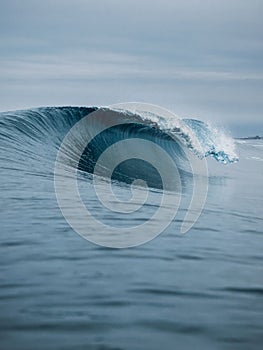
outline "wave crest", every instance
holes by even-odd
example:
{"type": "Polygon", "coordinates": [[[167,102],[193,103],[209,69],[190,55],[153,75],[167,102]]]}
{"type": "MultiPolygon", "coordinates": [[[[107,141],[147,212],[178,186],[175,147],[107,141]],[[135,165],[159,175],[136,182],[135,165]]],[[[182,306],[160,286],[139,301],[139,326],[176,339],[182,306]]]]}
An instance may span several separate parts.
{"type": "MultiPolygon", "coordinates": [[[[81,107],[44,107],[32,109],[12,112],[6,112],[0,113],[0,147],[5,150],[6,158],[10,149],[10,141],[11,139],[13,148],[17,153],[21,152],[32,158],[43,157],[51,159],[56,152],[63,139],[69,130],[82,118],[99,109],[111,110],[118,110],[118,115],[123,125],[115,130],[109,130],[93,145],[97,150],[106,148],[109,142],[112,143],[124,138],[143,137],[153,141],[161,143],[173,157],[179,160],[181,169],[186,171],[182,148],[189,150],[199,158],[210,156],[217,161],[225,164],[234,162],[238,160],[233,139],[223,131],[215,128],[199,120],[189,119],[183,119],[176,116],[162,115],[141,110],[132,111],[115,108],[81,107]]],[[[84,159],[90,169],[89,158],[90,154],[84,159]]],[[[107,119],[99,121],[107,124],[107,119]]]]}

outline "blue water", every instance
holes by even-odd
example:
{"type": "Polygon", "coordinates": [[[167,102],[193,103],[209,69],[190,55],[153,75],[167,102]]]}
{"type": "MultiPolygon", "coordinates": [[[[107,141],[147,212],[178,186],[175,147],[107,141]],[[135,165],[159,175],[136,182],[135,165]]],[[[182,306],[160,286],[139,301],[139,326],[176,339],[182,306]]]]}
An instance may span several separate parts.
{"type": "MultiPolygon", "coordinates": [[[[263,164],[263,140],[236,140],[222,146],[224,138],[213,135],[212,130],[205,126],[201,129],[204,152],[207,156],[209,172],[209,191],[205,206],[200,217],[191,230],[185,235],[180,235],[180,227],[189,203],[192,178],[187,176],[187,169],[183,168],[181,155],[177,158],[183,183],[182,202],[175,220],[160,236],[138,247],[125,249],[111,249],[93,244],[74,232],[62,215],[58,205],[54,189],[54,165],[58,149],[65,135],[74,124],[94,109],[78,108],[44,109],[4,113],[0,117],[0,182],[1,202],[0,221],[1,225],[0,268],[0,347],[5,350],[14,349],[161,349],[261,349],[263,340],[263,282],[262,253],[263,243],[262,186],[263,164]]],[[[102,218],[109,226],[130,225],[134,220],[140,222],[154,212],[159,203],[161,188],[157,186],[158,178],[149,176],[146,180],[151,181],[150,200],[144,208],[129,219],[127,214],[124,219],[113,212],[102,218]]],[[[108,133],[83,155],[83,161],[80,165],[80,188],[85,189],[90,207],[100,214],[97,198],[92,188],[92,159],[96,161],[97,143],[106,142],[112,138],[108,133]]],[[[133,120],[132,133],[140,134],[143,138],[153,138],[173,153],[176,148],[170,146],[169,134],[163,135],[161,128],[133,120]]],[[[120,196],[127,197],[130,193],[128,177],[134,178],[134,165],[122,168],[113,183],[114,191],[120,196]]],[[[189,141],[181,129],[176,134],[189,141]]],[[[127,135],[121,130],[114,131],[119,135],[127,135]]],[[[185,142],[183,147],[191,147],[191,142],[185,142]]]]}

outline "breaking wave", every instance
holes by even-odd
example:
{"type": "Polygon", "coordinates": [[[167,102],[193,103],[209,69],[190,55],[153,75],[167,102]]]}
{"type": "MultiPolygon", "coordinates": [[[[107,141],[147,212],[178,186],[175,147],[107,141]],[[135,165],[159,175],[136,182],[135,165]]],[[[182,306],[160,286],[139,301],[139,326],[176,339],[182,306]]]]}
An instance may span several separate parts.
{"type": "MultiPolygon", "coordinates": [[[[121,140],[133,138],[142,138],[156,143],[166,150],[175,161],[181,173],[187,173],[189,169],[186,161],[185,152],[191,152],[196,158],[212,157],[217,161],[225,164],[232,163],[238,160],[233,139],[224,132],[213,127],[199,120],[159,115],[154,113],[139,111],[134,112],[117,108],[113,109],[93,107],[44,107],[40,108],[10,112],[4,112],[0,114],[0,136],[1,160],[4,167],[14,168],[18,170],[25,170],[35,173],[44,173],[48,171],[52,174],[52,168],[46,166],[48,162],[54,162],[55,156],[64,137],[75,124],[86,116],[96,111],[105,111],[105,118],[103,112],[98,123],[108,125],[107,112],[113,111],[120,122],[118,126],[107,128],[90,142],[85,149],[78,163],[78,168],[87,173],[92,173],[97,160],[101,153],[110,146],[121,140]]],[[[151,168],[133,161],[128,164],[121,164],[113,174],[117,180],[126,181],[142,176],[141,172],[149,174],[153,177],[157,176],[151,168]]],[[[81,139],[74,139],[68,153],[67,158],[69,166],[81,139]]],[[[88,133],[91,131],[83,129],[81,133],[88,133]]],[[[152,182],[156,184],[156,177],[152,182]]]]}

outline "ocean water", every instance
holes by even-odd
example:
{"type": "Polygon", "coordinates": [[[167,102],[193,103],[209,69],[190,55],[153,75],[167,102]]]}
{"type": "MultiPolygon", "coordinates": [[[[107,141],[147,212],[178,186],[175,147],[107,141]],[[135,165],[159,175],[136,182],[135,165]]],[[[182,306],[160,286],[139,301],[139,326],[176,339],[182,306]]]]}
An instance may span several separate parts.
{"type": "MultiPolygon", "coordinates": [[[[99,134],[81,154],[81,159],[75,160],[79,139],[73,139],[64,159],[66,169],[78,170],[78,189],[92,215],[117,231],[121,228],[137,226],[153,215],[159,206],[163,188],[162,179],[150,164],[134,159],[129,163],[124,160],[112,174],[112,188],[117,200],[129,200],[131,196],[131,183],[138,178],[144,179],[150,186],[146,203],[132,214],[109,210],[99,203],[94,187],[93,173],[100,154],[117,140],[132,139],[154,142],[164,149],[175,162],[178,170],[176,176],[168,171],[168,179],[177,179],[172,185],[181,190],[181,201],[176,215],[164,232],[148,242],[132,248],[116,249],[94,244],[75,232],[65,219],[59,207],[54,185],[54,172],[58,151],[65,136],[74,125],[97,108],[52,107],[23,111],[0,113],[0,183],[1,203],[0,220],[1,234],[0,257],[0,349],[77,349],[171,349],[261,349],[263,340],[263,229],[262,201],[263,139],[232,139],[227,135],[199,121],[189,120],[172,121],[155,115],[140,116],[130,113],[117,112],[123,122],[116,127],[99,134]],[[185,155],[188,151],[197,159],[205,157],[208,167],[208,176],[201,175],[201,184],[208,183],[208,193],[201,215],[185,235],[180,230],[191,201],[194,177],[185,155]],[[200,148],[193,142],[197,136],[200,148]]],[[[73,210],[74,205],[67,187],[70,174],[66,173],[60,179],[65,188],[68,207],[73,210]]],[[[102,166],[96,185],[104,191],[109,181],[103,172],[107,167],[102,166]]],[[[76,221],[97,237],[101,237],[92,223],[82,222],[81,217],[76,221]]],[[[167,216],[163,215],[152,223],[152,229],[167,222],[167,216]]],[[[144,196],[145,186],[136,186],[137,200],[144,196]]],[[[142,148],[142,154],[151,153],[151,149],[142,148]]],[[[122,143],[122,152],[128,152],[122,143]]]]}

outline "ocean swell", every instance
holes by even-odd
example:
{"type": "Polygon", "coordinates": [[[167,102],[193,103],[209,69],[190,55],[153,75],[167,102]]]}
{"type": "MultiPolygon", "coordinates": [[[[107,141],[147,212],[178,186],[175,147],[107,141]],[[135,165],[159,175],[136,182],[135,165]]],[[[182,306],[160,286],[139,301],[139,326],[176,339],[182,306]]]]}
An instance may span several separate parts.
{"type": "MultiPolygon", "coordinates": [[[[157,144],[164,149],[176,163],[181,175],[190,172],[190,167],[186,159],[185,152],[191,151],[196,157],[203,158],[209,156],[213,157],[216,161],[226,164],[234,162],[238,160],[235,150],[235,145],[231,137],[201,121],[192,119],[170,118],[152,113],[141,113],[122,110],[112,109],[119,120],[119,124],[115,127],[110,127],[95,137],[86,147],[78,163],[78,167],[81,171],[92,173],[99,157],[107,148],[122,140],[131,139],[144,139],[157,144]]],[[[44,174],[47,169],[52,173],[52,167],[46,165],[49,163],[53,164],[57,152],[65,136],[76,123],[86,116],[98,110],[105,111],[105,119],[103,113],[100,113],[101,117],[98,123],[107,125],[108,121],[106,116],[111,109],[94,107],[45,107],[40,108],[11,112],[0,113],[0,138],[1,158],[3,166],[20,170],[28,170],[29,166],[32,172],[44,174]]],[[[151,165],[142,164],[138,161],[131,160],[129,163],[125,162],[117,167],[113,175],[118,180],[129,182],[127,179],[139,178],[151,175],[153,185],[159,181],[157,175],[151,165]]],[[[91,131],[84,128],[81,132],[79,138],[73,141],[66,158],[69,166],[81,140],[81,135],[91,131]]]]}

